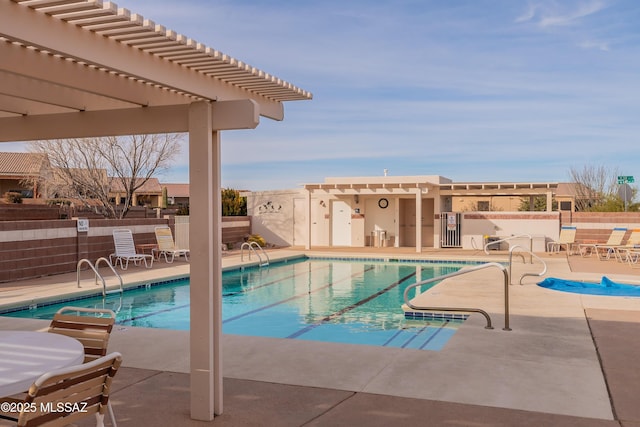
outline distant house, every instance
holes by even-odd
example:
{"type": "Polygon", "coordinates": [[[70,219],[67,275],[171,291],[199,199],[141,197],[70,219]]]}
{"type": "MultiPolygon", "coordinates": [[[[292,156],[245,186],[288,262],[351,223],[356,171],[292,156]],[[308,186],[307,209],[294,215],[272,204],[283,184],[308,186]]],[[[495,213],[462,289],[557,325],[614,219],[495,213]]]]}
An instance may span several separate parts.
{"type": "Polygon", "coordinates": [[[160,186],[167,189],[168,205],[179,206],[189,206],[189,184],[181,183],[161,183],[160,186]]]}
{"type": "MultiPolygon", "coordinates": [[[[143,206],[155,208],[162,206],[162,188],[157,178],[149,178],[143,185],[134,192],[132,204],[134,206],[143,206]]],[[[123,204],[126,197],[126,192],[120,179],[112,177],[110,183],[110,200],[116,205],[123,204]]],[[[138,178],[136,182],[141,182],[142,178],[138,178]]]]}
{"type": "MultiPolygon", "coordinates": [[[[0,197],[4,202],[6,193],[20,193],[23,198],[45,199],[60,198],[71,199],[74,195],[69,193],[69,180],[64,171],[52,168],[47,155],[39,153],[0,152],[0,197]]],[[[151,178],[133,193],[133,206],[162,207],[162,187],[166,185],[169,198],[173,198],[175,205],[188,205],[189,195],[189,184],[161,184],[157,178],[151,178]]],[[[107,176],[107,170],[102,169],[94,171],[105,186],[109,186],[110,201],[117,205],[123,203],[126,197],[126,193],[120,180],[107,176]]],[[[74,176],[83,175],[81,171],[74,171],[74,176]]],[[[85,173],[88,179],[90,174],[88,169],[85,173]]],[[[84,194],[90,198],[91,194],[84,194]]],[[[142,178],[138,178],[139,183],[142,178]]]]}
{"type": "Polygon", "coordinates": [[[47,198],[47,182],[51,181],[52,173],[50,163],[48,157],[44,154],[13,152],[0,152],[0,195],[4,196],[7,193],[11,192],[20,193],[23,198],[47,198]]]}
{"type": "Polygon", "coordinates": [[[81,195],[86,204],[90,199],[98,197],[95,192],[97,184],[102,188],[106,188],[109,184],[109,180],[106,169],[83,169],[73,168],[67,169],[57,168],[53,168],[52,180],[48,188],[48,197],[58,199],[73,199],[81,195]],[[70,178],[74,176],[75,184],[70,178]]]}

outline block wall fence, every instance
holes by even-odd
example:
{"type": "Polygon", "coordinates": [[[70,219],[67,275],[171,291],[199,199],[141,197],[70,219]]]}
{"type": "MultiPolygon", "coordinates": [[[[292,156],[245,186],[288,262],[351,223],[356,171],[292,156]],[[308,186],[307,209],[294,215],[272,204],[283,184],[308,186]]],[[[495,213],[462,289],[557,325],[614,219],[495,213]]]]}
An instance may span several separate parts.
{"type": "MultiPolygon", "coordinates": [[[[132,230],[136,244],[155,243],[154,228],[159,225],[169,225],[174,231],[174,235],[178,241],[174,216],[166,218],[110,220],[102,219],[89,219],[89,230],[85,232],[77,232],[77,220],[40,220],[0,221],[0,283],[63,273],[75,272],[77,263],[80,259],[87,258],[94,262],[100,257],[106,257],[114,251],[112,233],[115,228],[128,228],[132,230]]],[[[616,227],[628,228],[627,237],[631,234],[631,230],[640,228],[640,212],[601,213],[561,212],[557,224],[558,232],[561,225],[572,225],[577,227],[576,241],[593,240],[605,243],[612,229],[616,227]]],[[[245,236],[251,233],[251,217],[224,217],[222,227],[222,243],[241,242],[245,236]]],[[[521,219],[517,214],[513,219],[514,224],[521,219]]]]}
{"type": "MultiPolygon", "coordinates": [[[[78,261],[85,258],[94,262],[101,257],[108,257],[114,250],[112,231],[119,228],[131,229],[136,244],[149,244],[156,243],[154,228],[159,225],[170,225],[178,242],[174,217],[167,218],[110,220],[106,219],[89,219],[89,228],[87,232],[78,231],[76,219],[65,220],[0,221],[0,283],[64,273],[75,272],[78,261]]],[[[222,241],[232,243],[250,233],[250,218],[246,217],[223,218],[222,241]]],[[[188,223],[186,229],[181,225],[180,230],[188,235],[188,223]]]]}
{"type": "Polygon", "coordinates": [[[640,229],[640,212],[561,212],[561,225],[576,226],[576,241],[581,242],[585,240],[592,240],[600,242],[606,242],[613,228],[618,227],[623,227],[628,229],[624,239],[628,239],[633,229],[640,229]]]}

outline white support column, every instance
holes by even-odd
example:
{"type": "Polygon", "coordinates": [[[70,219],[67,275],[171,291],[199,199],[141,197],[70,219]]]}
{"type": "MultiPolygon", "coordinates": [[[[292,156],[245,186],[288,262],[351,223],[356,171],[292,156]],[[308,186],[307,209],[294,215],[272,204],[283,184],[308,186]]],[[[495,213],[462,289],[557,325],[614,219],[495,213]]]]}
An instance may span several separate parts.
{"type": "Polygon", "coordinates": [[[434,237],[433,235],[434,247],[435,249],[441,248],[440,223],[441,220],[440,217],[442,209],[442,196],[440,196],[438,187],[435,187],[434,196],[434,211],[433,213],[435,218],[436,213],[439,219],[437,220],[434,218],[434,237]]]}
{"type": "Polygon", "coordinates": [[[416,252],[422,252],[422,192],[419,187],[416,192],[416,252]]]}
{"type": "Polygon", "coordinates": [[[546,197],[546,210],[547,212],[551,212],[553,207],[552,205],[553,199],[552,195],[553,196],[552,192],[547,192],[546,197]]]}
{"type": "Polygon", "coordinates": [[[401,211],[400,207],[401,203],[401,198],[396,196],[394,204],[394,233],[395,237],[394,246],[396,248],[400,246],[400,219],[401,211]]]}
{"type": "Polygon", "coordinates": [[[221,343],[222,327],[221,304],[221,210],[220,143],[219,132],[212,129],[211,104],[206,101],[192,103],[189,110],[190,220],[190,230],[189,234],[191,254],[190,271],[190,302],[191,306],[190,319],[190,369],[191,391],[191,415],[193,419],[209,421],[222,412],[222,354],[221,343]]]}
{"type": "Polygon", "coordinates": [[[305,229],[306,231],[306,237],[305,250],[309,250],[311,246],[312,225],[311,214],[312,205],[311,207],[311,190],[307,190],[305,193],[306,209],[306,225],[305,229]]]}

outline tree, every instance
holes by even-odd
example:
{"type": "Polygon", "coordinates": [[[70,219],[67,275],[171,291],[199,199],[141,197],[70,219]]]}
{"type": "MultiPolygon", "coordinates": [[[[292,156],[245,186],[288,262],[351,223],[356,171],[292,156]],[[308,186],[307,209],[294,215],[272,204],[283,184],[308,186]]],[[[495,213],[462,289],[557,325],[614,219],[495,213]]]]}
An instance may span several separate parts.
{"type": "Polygon", "coordinates": [[[228,189],[223,189],[221,194],[222,204],[222,216],[243,216],[247,215],[246,197],[241,197],[238,190],[228,189]]]}
{"type": "MultiPolygon", "coordinates": [[[[603,166],[584,165],[582,169],[570,168],[570,174],[574,187],[576,211],[609,212],[623,211],[625,206],[623,198],[618,194],[619,186],[616,179],[620,175],[617,168],[610,168],[603,166]]],[[[638,189],[632,188],[632,194],[631,201],[635,196],[638,189]]]]}
{"type": "MultiPolygon", "coordinates": [[[[533,199],[533,209],[531,209],[530,204],[530,197],[522,197],[520,202],[519,211],[547,211],[547,196],[535,196],[533,199]]],[[[552,202],[552,210],[557,210],[558,202],[554,199],[552,202]]]]}
{"type": "Polygon", "coordinates": [[[163,186],[162,189],[162,206],[160,206],[164,209],[166,209],[168,205],[168,190],[166,186],[163,186]]]}
{"type": "Polygon", "coordinates": [[[124,137],[109,137],[39,141],[31,143],[31,151],[47,154],[56,175],[52,187],[57,197],[77,198],[85,205],[90,206],[90,200],[97,200],[102,207],[106,217],[123,219],[132,205],[134,192],[141,187],[154,175],[167,169],[180,149],[179,142],[181,137],[177,134],[155,134],[153,135],[136,135],[124,137]],[[118,211],[111,201],[110,188],[116,183],[125,195],[124,203],[118,211]]]}

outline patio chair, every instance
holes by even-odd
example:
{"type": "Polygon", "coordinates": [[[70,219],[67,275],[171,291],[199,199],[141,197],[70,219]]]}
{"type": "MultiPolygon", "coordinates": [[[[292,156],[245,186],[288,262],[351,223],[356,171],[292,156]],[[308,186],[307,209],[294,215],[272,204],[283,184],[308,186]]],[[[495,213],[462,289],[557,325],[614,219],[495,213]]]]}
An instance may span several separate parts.
{"type": "Polygon", "coordinates": [[[599,243],[583,243],[579,244],[579,251],[582,256],[591,256],[594,252],[600,260],[610,259],[611,255],[615,253],[615,247],[622,245],[622,242],[627,231],[627,228],[617,227],[612,230],[607,242],[603,244],[599,243]]]}
{"type": "Polygon", "coordinates": [[[576,227],[574,226],[562,226],[560,232],[558,240],[556,241],[547,242],[547,252],[559,252],[564,245],[568,256],[575,245],[576,227]]]}
{"type": "Polygon", "coordinates": [[[637,253],[640,252],[640,229],[633,229],[629,237],[624,245],[614,246],[613,248],[617,261],[622,262],[629,261],[627,262],[631,263],[631,258],[637,259],[637,253]]]}
{"type": "Polygon", "coordinates": [[[117,229],[112,231],[115,248],[115,252],[109,255],[109,260],[114,266],[119,262],[122,270],[127,270],[130,261],[133,261],[135,265],[140,264],[143,260],[146,268],[151,268],[153,264],[154,255],[148,254],[137,253],[136,250],[132,233],[130,229],[117,229]]]}
{"type": "Polygon", "coordinates": [[[24,398],[20,400],[9,398],[0,399],[0,402],[14,403],[14,407],[21,409],[19,413],[3,413],[1,417],[17,422],[17,427],[26,426],[36,426],[45,425],[49,427],[66,426],[92,414],[96,415],[96,423],[98,427],[104,427],[104,414],[108,408],[113,427],[117,427],[113,411],[109,403],[110,389],[114,377],[122,362],[122,357],[120,353],[115,352],[90,362],[83,364],[60,369],[43,374],[32,384],[24,398]]]}
{"type": "Polygon", "coordinates": [[[165,262],[172,263],[176,256],[184,256],[186,261],[188,261],[189,249],[184,249],[176,248],[172,233],[170,227],[166,226],[155,227],[155,234],[157,242],[157,248],[152,249],[152,254],[156,255],[158,258],[164,254],[165,262]]]}
{"type": "Polygon", "coordinates": [[[96,309],[66,306],[58,310],[51,321],[48,332],[69,336],[81,342],[84,346],[85,356],[84,362],[86,363],[106,355],[108,343],[113,326],[115,323],[116,314],[111,310],[107,309],[96,309]],[[85,315],[78,314],[83,312],[85,315]]]}

